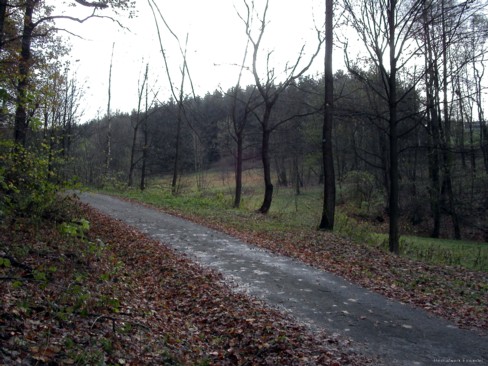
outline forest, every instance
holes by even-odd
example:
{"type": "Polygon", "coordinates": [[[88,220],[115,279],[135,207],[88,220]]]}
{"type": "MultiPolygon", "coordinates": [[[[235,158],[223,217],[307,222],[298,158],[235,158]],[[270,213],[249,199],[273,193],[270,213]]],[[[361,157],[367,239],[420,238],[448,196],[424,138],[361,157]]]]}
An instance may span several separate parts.
{"type": "Polygon", "coordinates": [[[296,258],[318,269],[330,271],[383,295],[421,308],[465,328],[487,330],[486,244],[488,240],[488,127],[485,115],[487,104],[488,21],[487,4],[484,0],[324,0],[326,13],[317,14],[316,38],[303,47],[281,70],[273,65],[273,51],[262,46],[272,20],[268,5],[274,1],[236,0],[235,17],[246,40],[232,87],[212,89],[200,96],[195,91],[186,43],[170,27],[158,1],[106,0],[94,1],[0,0],[0,355],[6,364],[145,364],[301,364],[356,365],[376,364],[371,357],[358,354],[349,343],[329,335],[312,335],[285,316],[223,286],[219,275],[196,266],[130,227],[81,205],[66,192],[85,189],[135,198],[210,227],[235,235],[273,252],[296,258]],[[126,92],[137,95],[137,102],[126,113],[113,109],[111,100],[113,59],[106,65],[108,85],[105,112],[87,121],[82,111],[88,103],[85,86],[71,71],[75,60],[70,59],[69,27],[59,27],[59,19],[89,27],[94,18],[124,28],[124,21],[136,16],[139,5],[151,9],[161,64],[142,64],[138,84],[126,92]],[[404,237],[443,239],[443,250],[408,248],[404,237]],[[167,39],[178,42],[176,54],[168,54],[167,39]],[[154,67],[161,67],[164,80],[151,78],[154,67]],[[343,66],[335,65],[335,54],[344,59],[343,66]],[[180,63],[175,73],[169,65],[170,61],[180,63]],[[159,92],[163,86],[170,89],[164,98],[159,92]],[[165,303],[162,312],[153,310],[165,303]]]}
{"type": "MultiPolygon", "coordinates": [[[[113,112],[110,107],[110,89],[105,115],[82,124],[83,87],[69,74],[65,56],[70,53],[55,25],[54,9],[41,1],[7,2],[2,7],[2,119],[1,131],[3,151],[8,154],[12,141],[34,154],[44,153],[49,174],[57,174],[59,180],[76,179],[89,186],[101,187],[111,184],[145,189],[150,182],[162,177],[171,177],[171,192],[177,196],[182,175],[194,175],[199,189],[205,189],[205,173],[215,168],[235,174],[234,207],[239,207],[243,192],[241,175],[250,169],[261,170],[265,195],[259,211],[266,215],[271,206],[274,185],[294,188],[297,194],[305,187],[320,187],[326,180],[329,191],[324,193],[330,209],[347,204],[368,220],[387,221],[396,226],[398,221],[425,235],[486,241],[488,237],[487,207],[488,133],[485,117],[485,65],[488,24],[483,1],[397,1],[393,12],[385,12],[387,2],[363,1],[346,1],[335,9],[337,24],[329,36],[318,31],[317,51],[304,63],[305,54],[299,54],[285,76],[277,77],[271,64],[264,70],[258,59],[269,57],[259,44],[266,31],[267,11],[247,2],[247,14],[238,14],[249,39],[235,87],[198,96],[193,92],[185,50],[181,47],[181,75],[167,75],[173,95],[167,100],[159,100],[146,66],[137,87],[138,101],[131,113],[113,112]],[[346,66],[332,74],[332,66],[323,74],[307,74],[308,69],[325,43],[329,55],[333,52],[343,52],[346,66]],[[338,36],[344,29],[355,31],[365,51],[353,56],[349,52],[348,40],[338,36]],[[243,72],[253,73],[255,84],[240,85],[243,72]]],[[[98,11],[113,10],[131,12],[134,5],[126,1],[111,9],[106,3],[77,3],[98,11]]],[[[156,22],[165,20],[156,4],[150,2],[156,22]]],[[[389,234],[398,242],[398,228],[389,234]]]]}
{"type": "MultiPolygon", "coordinates": [[[[266,7],[262,14],[249,6],[247,15],[240,14],[248,36],[248,47],[235,86],[227,90],[213,90],[202,96],[195,95],[189,82],[191,66],[186,64],[185,49],[181,51],[182,75],[168,75],[173,97],[160,101],[148,73],[148,64],[137,86],[138,102],[131,113],[112,112],[108,98],[106,115],[84,123],[79,111],[83,102],[83,87],[70,76],[65,59],[69,52],[53,23],[57,16],[40,0],[2,6],[2,152],[8,155],[12,140],[37,156],[45,156],[47,169],[61,180],[74,178],[89,186],[100,187],[114,185],[144,188],[159,178],[170,176],[172,194],[178,194],[181,177],[194,174],[199,189],[205,189],[205,171],[218,169],[235,174],[234,207],[239,207],[242,194],[242,174],[250,169],[262,170],[265,198],[260,210],[265,215],[271,206],[273,185],[295,188],[297,195],[302,188],[322,185],[326,177],[333,176],[334,206],[347,204],[367,220],[400,221],[431,237],[466,238],[483,241],[488,239],[487,206],[488,132],[485,120],[485,65],[488,25],[483,1],[397,1],[395,13],[384,12],[387,2],[365,1],[346,1],[336,10],[338,26],[354,30],[364,46],[365,54],[349,55],[347,41],[334,39],[336,52],[344,52],[346,69],[336,71],[334,75],[306,74],[310,64],[302,65],[303,54],[298,55],[288,74],[278,79],[271,64],[264,72],[257,60],[266,56],[259,43],[266,30],[266,7]],[[242,72],[252,72],[256,83],[241,86],[242,72]],[[324,138],[325,115],[330,115],[330,139],[324,138]],[[251,28],[253,17],[263,22],[257,33],[251,28]],[[330,152],[324,153],[323,142],[331,140],[330,152]],[[325,103],[327,90],[333,90],[331,103],[325,103]],[[372,24],[366,21],[370,17],[379,20],[372,24]],[[327,156],[333,163],[324,168],[327,156]]],[[[91,3],[94,9],[105,10],[106,4],[91,3]]],[[[129,2],[121,2],[119,10],[130,8],[129,2]]],[[[319,35],[318,49],[324,45],[325,37],[319,35]]]]}

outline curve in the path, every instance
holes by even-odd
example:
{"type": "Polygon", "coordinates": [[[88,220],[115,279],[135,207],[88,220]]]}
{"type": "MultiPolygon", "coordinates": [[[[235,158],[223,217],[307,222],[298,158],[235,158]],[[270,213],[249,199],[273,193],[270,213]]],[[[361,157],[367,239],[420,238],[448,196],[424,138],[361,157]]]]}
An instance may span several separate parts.
{"type": "Polygon", "coordinates": [[[349,337],[360,345],[360,351],[380,356],[389,365],[488,365],[488,338],[467,330],[459,329],[449,322],[432,316],[425,312],[391,300],[353,284],[333,274],[319,270],[287,257],[279,256],[244,243],[230,236],[160,211],[104,195],[83,192],[80,196],[81,201],[112,217],[122,221],[173,248],[188,255],[202,265],[213,268],[248,293],[288,312],[297,319],[315,328],[322,329],[349,337]]]}

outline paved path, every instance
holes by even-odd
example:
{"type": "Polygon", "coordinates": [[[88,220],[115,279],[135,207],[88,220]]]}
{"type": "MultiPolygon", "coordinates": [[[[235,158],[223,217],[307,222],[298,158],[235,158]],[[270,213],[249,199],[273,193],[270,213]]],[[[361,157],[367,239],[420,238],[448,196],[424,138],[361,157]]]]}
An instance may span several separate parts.
{"type": "Polygon", "coordinates": [[[319,270],[287,257],[279,256],[246,244],[230,236],[161,212],[104,195],[82,193],[81,200],[102,212],[122,221],[158,240],[188,255],[201,264],[218,270],[242,290],[290,313],[297,319],[313,327],[351,338],[362,352],[380,356],[387,365],[488,365],[488,337],[482,337],[472,332],[459,329],[449,322],[433,317],[425,312],[391,300],[350,283],[338,276],[319,270]]]}

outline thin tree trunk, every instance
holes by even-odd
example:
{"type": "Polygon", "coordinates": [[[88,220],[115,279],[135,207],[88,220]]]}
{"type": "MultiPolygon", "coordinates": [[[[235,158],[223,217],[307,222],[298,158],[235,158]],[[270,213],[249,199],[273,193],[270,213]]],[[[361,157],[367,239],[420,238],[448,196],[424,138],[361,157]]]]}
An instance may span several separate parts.
{"type": "Polygon", "coordinates": [[[463,170],[467,168],[466,158],[465,143],[465,131],[464,108],[464,100],[461,94],[461,87],[460,76],[458,75],[456,79],[457,84],[456,89],[458,90],[458,94],[459,102],[458,100],[459,112],[459,125],[460,123],[459,140],[461,155],[462,164],[463,170]]]}
{"type": "Polygon", "coordinates": [[[242,182],[243,160],[243,131],[239,132],[236,137],[236,157],[235,180],[235,195],[233,208],[239,208],[240,206],[242,194],[242,182]]]}
{"type": "Polygon", "coordinates": [[[147,162],[148,142],[148,132],[147,127],[143,127],[144,141],[144,145],[142,151],[142,160],[141,171],[140,190],[143,191],[146,187],[146,168],[147,162]]]}
{"type": "Polygon", "coordinates": [[[130,159],[129,173],[128,186],[131,187],[133,186],[133,176],[135,168],[136,163],[135,162],[135,156],[137,137],[141,121],[141,107],[142,99],[144,91],[148,77],[148,71],[149,67],[147,63],[146,65],[143,82],[140,86],[140,89],[138,95],[138,106],[136,114],[136,121],[133,127],[133,134],[130,159]]]}
{"type": "Polygon", "coordinates": [[[148,101],[148,93],[147,76],[146,78],[146,95],[145,112],[144,121],[142,126],[144,139],[142,153],[141,179],[140,182],[140,190],[143,191],[146,187],[146,170],[149,138],[148,133],[148,108],[149,110],[148,101]]]}
{"type": "Polygon", "coordinates": [[[112,128],[111,105],[111,90],[112,78],[113,58],[115,43],[113,43],[112,48],[111,58],[109,70],[108,98],[107,107],[107,120],[108,125],[107,126],[106,145],[105,168],[105,179],[109,178],[110,174],[110,168],[112,149],[112,128]]]}
{"type": "Polygon", "coordinates": [[[391,253],[399,254],[399,182],[398,157],[398,143],[397,120],[397,82],[396,78],[397,68],[395,52],[396,52],[395,36],[396,28],[395,24],[396,18],[396,0],[392,0],[390,4],[390,9],[387,10],[388,14],[387,16],[389,25],[389,68],[390,68],[388,80],[389,94],[388,93],[389,111],[389,133],[390,170],[390,185],[389,208],[389,249],[391,253]]]}
{"type": "Polygon", "coordinates": [[[293,171],[295,187],[295,195],[297,196],[301,194],[302,179],[301,179],[299,166],[298,159],[299,158],[295,157],[293,159],[293,171]]]}
{"type": "MultiPolygon", "coordinates": [[[[133,175],[135,167],[134,158],[135,160],[136,140],[137,142],[138,127],[139,121],[137,120],[135,125],[133,129],[133,135],[131,149],[130,161],[129,170],[128,187],[132,187],[133,185],[133,175]]],[[[138,119],[139,117],[140,116],[135,117],[138,119]]]]}
{"type": "Polygon", "coordinates": [[[177,192],[177,185],[179,172],[180,148],[181,131],[182,117],[182,102],[179,102],[178,104],[177,127],[175,145],[175,155],[173,167],[172,188],[172,193],[174,196],[177,192]]]}
{"type": "Polygon", "coordinates": [[[333,41],[333,0],[326,0],[325,25],[326,29],[325,38],[325,63],[324,68],[325,90],[325,101],[324,112],[322,150],[324,180],[323,193],[324,197],[321,222],[319,228],[323,230],[333,230],[334,226],[335,206],[336,193],[335,186],[335,177],[333,151],[333,142],[332,138],[333,122],[333,107],[334,103],[333,92],[334,85],[332,65],[333,41]]]}
{"type": "Polygon", "coordinates": [[[140,190],[143,191],[146,187],[146,168],[147,164],[148,146],[148,128],[146,124],[143,126],[144,144],[143,142],[142,156],[141,175],[140,186],[140,190]]]}
{"type": "Polygon", "coordinates": [[[180,163],[181,133],[182,123],[184,108],[183,102],[184,94],[184,87],[186,72],[186,51],[185,51],[182,70],[181,71],[181,81],[179,98],[178,103],[177,126],[175,145],[175,158],[173,168],[172,189],[172,193],[174,196],[177,192],[177,186],[179,173],[180,163]]]}

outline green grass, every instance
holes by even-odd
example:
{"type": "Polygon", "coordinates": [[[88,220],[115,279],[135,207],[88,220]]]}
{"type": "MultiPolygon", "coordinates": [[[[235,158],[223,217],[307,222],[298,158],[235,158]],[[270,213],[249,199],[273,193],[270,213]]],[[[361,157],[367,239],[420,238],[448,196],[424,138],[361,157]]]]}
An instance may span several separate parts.
{"type": "Polygon", "coordinates": [[[488,245],[485,243],[481,243],[459,240],[439,239],[409,236],[402,236],[400,245],[401,254],[408,257],[430,263],[439,264],[443,264],[460,266],[471,269],[484,271],[488,271],[488,245]]]}
{"type": "MultiPolygon", "coordinates": [[[[197,189],[193,179],[187,178],[181,183],[178,195],[171,194],[169,183],[161,180],[155,181],[143,192],[137,189],[107,189],[106,192],[148,203],[162,208],[174,210],[189,215],[195,215],[253,232],[276,232],[302,230],[316,230],[319,224],[322,206],[321,187],[303,188],[300,195],[296,195],[292,188],[275,187],[272,206],[268,215],[257,214],[263,195],[263,188],[254,175],[250,174],[244,189],[242,203],[239,209],[232,208],[233,198],[232,180],[221,173],[207,173],[205,177],[206,185],[204,189],[197,189]]],[[[475,270],[488,271],[488,245],[484,243],[406,236],[401,236],[400,255],[416,260],[432,264],[456,265],[475,270]]],[[[336,212],[336,226],[335,231],[338,235],[388,251],[388,235],[375,233],[371,225],[353,219],[339,208],[336,212]]]]}

